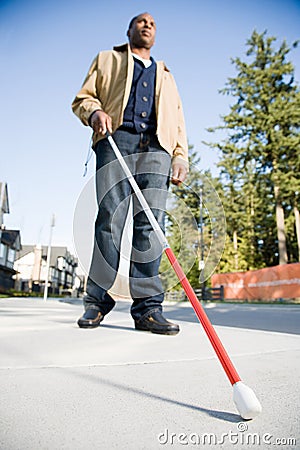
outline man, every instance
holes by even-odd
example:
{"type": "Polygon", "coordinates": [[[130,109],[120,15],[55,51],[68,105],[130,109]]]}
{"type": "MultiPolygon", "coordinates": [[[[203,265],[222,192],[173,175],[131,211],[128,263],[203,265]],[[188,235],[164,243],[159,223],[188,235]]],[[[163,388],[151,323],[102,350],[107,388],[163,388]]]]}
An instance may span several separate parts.
{"type": "Polygon", "coordinates": [[[93,62],[81,89],[74,100],[72,106],[74,112],[84,124],[93,128],[93,148],[96,154],[96,182],[99,210],[95,225],[95,245],[87,285],[87,294],[84,299],[85,312],[78,322],[80,328],[96,328],[114,306],[115,302],[108,292],[114,282],[119,267],[121,238],[130,202],[133,206],[133,235],[129,282],[132,301],[131,313],[137,329],[160,334],[173,335],[179,333],[179,326],[166,320],[162,314],[163,291],[159,276],[159,268],[162,250],[153,236],[153,230],[132,191],[106,138],[106,132],[111,133],[162,229],[164,229],[164,215],[171,168],[172,168],[171,182],[177,185],[184,181],[188,170],[188,150],[182,106],[174,79],[162,61],[157,62],[149,55],[155,41],[156,25],[152,16],[147,12],[132,18],[127,33],[129,43],[115,48],[111,51],[100,52],[93,62]]]}

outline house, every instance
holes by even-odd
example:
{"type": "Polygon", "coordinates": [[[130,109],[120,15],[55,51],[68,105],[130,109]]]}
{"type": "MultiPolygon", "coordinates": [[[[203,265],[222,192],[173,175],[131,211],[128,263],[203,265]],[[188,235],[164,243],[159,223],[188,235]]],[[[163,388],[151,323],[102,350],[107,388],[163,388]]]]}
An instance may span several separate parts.
{"type": "MultiPolygon", "coordinates": [[[[16,276],[16,282],[15,286],[17,290],[25,292],[33,292],[40,293],[44,292],[47,270],[47,257],[48,247],[39,245],[23,245],[21,250],[18,252],[14,266],[14,269],[18,272],[16,276]]],[[[77,295],[82,286],[82,282],[75,272],[78,265],[78,260],[68,251],[67,247],[51,246],[50,262],[48,280],[48,292],[54,294],[77,295]]]]}
{"type": "Polygon", "coordinates": [[[14,281],[13,277],[17,274],[14,268],[14,264],[16,256],[16,252],[20,251],[21,247],[20,230],[9,230],[4,227],[4,215],[9,213],[8,191],[6,183],[0,182],[0,292],[6,292],[10,289],[14,289],[14,281]]]}

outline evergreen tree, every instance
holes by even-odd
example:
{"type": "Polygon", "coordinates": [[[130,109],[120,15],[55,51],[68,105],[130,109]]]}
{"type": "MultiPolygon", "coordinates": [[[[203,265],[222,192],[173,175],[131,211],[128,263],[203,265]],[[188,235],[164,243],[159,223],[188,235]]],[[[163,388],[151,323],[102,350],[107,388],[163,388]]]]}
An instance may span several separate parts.
{"type": "Polygon", "coordinates": [[[267,32],[260,34],[255,31],[247,42],[247,62],[235,57],[232,61],[237,71],[237,76],[229,79],[221,93],[233,96],[235,102],[231,107],[230,113],[222,117],[223,126],[211,128],[211,132],[221,129],[227,132],[225,140],[216,144],[208,144],[221,150],[220,166],[224,188],[223,197],[231,246],[231,254],[234,258],[231,270],[241,270],[246,264],[247,268],[254,268],[278,263],[283,264],[295,260],[299,253],[300,230],[298,205],[300,190],[300,135],[299,131],[300,117],[300,94],[298,85],[294,82],[294,67],[287,57],[291,50],[284,41],[278,48],[274,48],[275,37],[267,37],[267,32]]]}

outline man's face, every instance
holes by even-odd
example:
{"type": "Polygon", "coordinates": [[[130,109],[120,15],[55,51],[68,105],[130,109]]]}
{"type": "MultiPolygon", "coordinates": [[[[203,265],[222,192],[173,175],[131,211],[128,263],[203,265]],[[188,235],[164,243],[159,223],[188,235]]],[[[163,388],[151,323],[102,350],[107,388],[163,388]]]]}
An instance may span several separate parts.
{"type": "Polygon", "coordinates": [[[147,13],[139,15],[132,25],[131,29],[128,30],[128,35],[130,43],[132,47],[141,48],[145,48],[149,49],[153,46],[155,41],[156,27],[155,21],[151,15],[147,13]]]}

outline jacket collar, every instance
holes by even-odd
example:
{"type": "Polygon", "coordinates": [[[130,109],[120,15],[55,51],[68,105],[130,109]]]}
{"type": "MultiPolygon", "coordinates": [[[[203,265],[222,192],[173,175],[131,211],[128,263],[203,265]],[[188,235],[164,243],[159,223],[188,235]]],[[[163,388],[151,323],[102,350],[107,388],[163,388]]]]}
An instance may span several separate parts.
{"type": "MultiPolygon", "coordinates": [[[[120,45],[117,46],[114,46],[113,49],[114,50],[118,52],[126,52],[130,53],[130,47],[128,43],[120,45]]],[[[169,70],[163,61],[158,61],[157,64],[161,66],[163,66],[163,70],[169,72],[169,70]]]]}
{"type": "Polygon", "coordinates": [[[120,52],[130,51],[129,50],[129,44],[127,43],[125,44],[124,44],[116,46],[113,47],[113,50],[120,52]]]}

